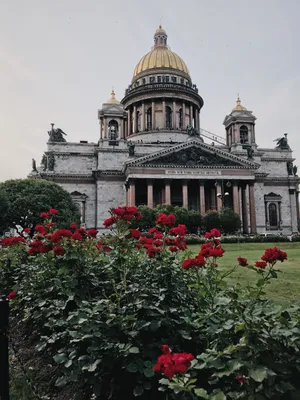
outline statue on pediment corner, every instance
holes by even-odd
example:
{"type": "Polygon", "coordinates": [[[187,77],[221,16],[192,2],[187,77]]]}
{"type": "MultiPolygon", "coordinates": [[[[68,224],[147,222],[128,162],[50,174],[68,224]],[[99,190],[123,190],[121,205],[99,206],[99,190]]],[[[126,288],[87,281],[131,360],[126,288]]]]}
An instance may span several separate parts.
{"type": "Polygon", "coordinates": [[[252,159],[251,160],[253,159],[254,151],[252,147],[247,147],[247,155],[248,159],[252,159]]]}
{"type": "Polygon", "coordinates": [[[51,130],[49,131],[48,132],[49,138],[48,142],[66,142],[66,141],[63,136],[64,134],[66,137],[66,133],[64,132],[59,128],[54,129],[54,125],[52,122],[51,126],[51,130]]]}
{"type": "Polygon", "coordinates": [[[276,141],[277,142],[276,147],[276,149],[286,150],[290,150],[290,146],[288,145],[287,134],[286,132],[284,135],[284,137],[278,138],[274,140],[274,142],[276,141]]]}

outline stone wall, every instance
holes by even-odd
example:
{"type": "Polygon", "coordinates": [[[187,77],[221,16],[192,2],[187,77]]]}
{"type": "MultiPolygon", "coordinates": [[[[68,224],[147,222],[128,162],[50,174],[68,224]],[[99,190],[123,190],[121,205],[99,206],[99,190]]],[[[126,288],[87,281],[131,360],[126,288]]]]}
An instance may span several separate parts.
{"type": "Polygon", "coordinates": [[[126,205],[126,198],[125,181],[118,181],[98,180],[97,183],[97,229],[104,229],[103,222],[105,219],[109,217],[109,209],[113,207],[123,206],[126,205]]]}

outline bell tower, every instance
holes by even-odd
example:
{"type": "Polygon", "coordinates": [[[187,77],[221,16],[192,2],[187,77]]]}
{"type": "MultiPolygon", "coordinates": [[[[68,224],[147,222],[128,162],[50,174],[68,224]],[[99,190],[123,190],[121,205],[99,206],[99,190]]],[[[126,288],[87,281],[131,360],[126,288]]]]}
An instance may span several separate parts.
{"type": "Polygon", "coordinates": [[[240,151],[243,149],[256,149],[255,128],[255,122],[256,118],[251,111],[247,110],[244,106],[241,105],[241,101],[238,96],[236,103],[236,105],[233,109],[230,114],[226,116],[223,123],[225,127],[226,131],[226,138],[227,146],[233,151],[240,151]]]}
{"type": "Polygon", "coordinates": [[[126,135],[127,121],[127,114],[124,110],[123,105],[115,98],[115,94],[114,90],[112,90],[110,99],[109,99],[102,105],[102,109],[98,110],[98,116],[100,127],[100,140],[105,142],[107,141],[109,145],[118,145],[120,140],[124,140],[126,135]]]}

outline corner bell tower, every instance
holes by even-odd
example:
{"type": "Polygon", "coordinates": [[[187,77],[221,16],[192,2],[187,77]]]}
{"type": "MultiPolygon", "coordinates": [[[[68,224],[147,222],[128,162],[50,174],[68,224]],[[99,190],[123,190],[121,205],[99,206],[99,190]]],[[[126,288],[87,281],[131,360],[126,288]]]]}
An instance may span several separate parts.
{"type": "Polygon", "coordinates": [[[241,101],[239,97],[237,99],[236,105],[233,109],[230,114],[226,116],[223,123],[225,127],[226,131],[226,138],[227,146],[233,151],[239,151],[243,149],[247,149],[252,148],[253,150],[257,147],[256,143],[255,134],[255,124],[256,118],[251,111],[247,110],[244,106],[241,105],[241,101]]]}

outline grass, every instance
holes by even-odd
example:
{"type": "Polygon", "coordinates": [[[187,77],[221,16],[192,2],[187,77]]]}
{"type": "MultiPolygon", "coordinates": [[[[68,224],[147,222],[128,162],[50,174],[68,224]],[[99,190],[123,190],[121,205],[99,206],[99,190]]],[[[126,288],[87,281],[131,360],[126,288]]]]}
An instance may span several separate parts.
{"type": "MultiPolygon", "coordinates": [[[[276,246],[282,250],[287,252],[288,260],[282,263],[279,262],[276,267],[282,271],[277,278],[271,281],[266,290],[268,297],[279,303],[283,304],[292,301],[296,301],[300,302],[300,292],[299,288],[300,276],[300,243],[239,243],[235,244],[225,244],[221,246],[226,250],[224,256],[218,260],[219,267],[224,270],[228,270],[237,264],[237,259],[239,256],[247,258],[249,264],[253,265],[255,261],[259,260],[263,254],[265,249],[276,246]]],[[[238,283],[245,286],[250,282],[256,283],[257,275],[255,272],[239,266],[231,276],[227,278],[227,283],[234,285],[238,283]]],[[[198,253],[200,245],[190,245],[189,248],[193,253],[198,253]]]]}

